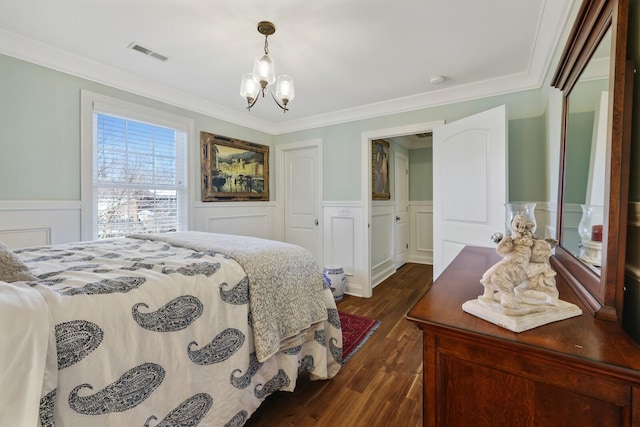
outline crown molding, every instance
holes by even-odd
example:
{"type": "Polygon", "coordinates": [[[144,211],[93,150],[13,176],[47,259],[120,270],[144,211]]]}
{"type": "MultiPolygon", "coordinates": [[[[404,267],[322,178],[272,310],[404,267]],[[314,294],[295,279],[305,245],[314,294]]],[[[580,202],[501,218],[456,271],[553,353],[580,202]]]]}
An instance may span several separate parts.
{"type": "MultiPolygon", "coordinates": [[[[455,86],[410,96],[285,122],[273,123],[237,111],[122,70],[117,69],[4,30],[0,30],[0,53],[78,77],[232,123],[237,125],[275,135],[407,112],[460,102],[540,88],[548,72],[559,42],[563,36],[570,12],[577,0],[560,1],[546,0],[543,6],[527,72],[520,73],[464,85],[455,86]]],[[[536,110],[545,108],[541,104],[536,110]]]]}
{"type": "Polygon", "coordinates": [[[122,70],[117,69],[55,47],[0,29],[0,53],[48,68],[148,98],[209,116],[252,129],[272,134],[272,124],[256,117],[247,115],[167,86],[122,70]]]}
{"type": "Polygon", "coordinates": [[[291,132],[367,119],[412,111],[455,103],[528,90],[541,87],[528,74],[522,73],[464,85],[460,85],[420,94],[367,105],[350,109],[341,110],[322,115],[279,123],[274,126],[274,135],[291,132]]]}
{"type": "Polygon", "coordinates": [[[573,21],[572,17],[575,15],[576,7],[582,2],[579,0],[570,0],[563,2],[555,0],[544,1],[539,22],[540,24],[536,32],[536,36],[530,60],[529,74],[535,77],[538,85],[542,86],[547,79],[547,76],[551,70],[552,66],[558,61],[557,56],[562,49],[563,42],[568,36],[568,29],[573,21]]]}

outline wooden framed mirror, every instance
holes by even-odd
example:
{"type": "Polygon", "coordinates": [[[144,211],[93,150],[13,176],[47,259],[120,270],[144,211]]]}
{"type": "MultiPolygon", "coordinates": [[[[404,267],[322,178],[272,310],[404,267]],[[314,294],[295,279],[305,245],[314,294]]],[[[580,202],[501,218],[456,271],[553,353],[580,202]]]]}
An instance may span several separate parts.
{"type": "Polygon", "coordinates": [[[563,115],[556,237],[559,242],[553,262],[556,269],[567,281],[593,315],[599,319],[620,322],[623,303],[629,169],[632,71],[626,62],[628,9],[628,0],[583,0],[552,83],[563,92],[563,115]]]}

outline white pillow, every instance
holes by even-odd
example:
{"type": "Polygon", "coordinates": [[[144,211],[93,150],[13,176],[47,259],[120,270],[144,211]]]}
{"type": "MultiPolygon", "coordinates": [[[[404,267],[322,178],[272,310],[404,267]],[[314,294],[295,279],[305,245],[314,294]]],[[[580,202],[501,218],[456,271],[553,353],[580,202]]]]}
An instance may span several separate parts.
{"type": "Polygon", "coordinates": [[[8,282],[25,281],[34,281],[39,279],[31,274],[29,267],[17,257],[17,255],[7,246],[2,242],[0,242],[0,281],[8,282]]]}

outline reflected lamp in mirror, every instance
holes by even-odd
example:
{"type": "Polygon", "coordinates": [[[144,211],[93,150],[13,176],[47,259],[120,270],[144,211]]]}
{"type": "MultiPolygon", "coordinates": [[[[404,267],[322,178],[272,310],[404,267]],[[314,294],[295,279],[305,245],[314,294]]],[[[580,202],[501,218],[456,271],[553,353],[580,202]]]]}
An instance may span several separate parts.
{"type": "Polygon", "coordinates": [[[582,217],[578,229],[580,240],[580,259],[589,264],[595,267],[600,267],[602,259],[603,220],[603,206],[589,205],[581,205],[582,211],[582,217]]]}
{"type": "Polygon", "coordinates": [[[536,202],[514,202],[505,204],[505,236],[512,236],[511,223],[516,214],[527,219],[526,220],[532,224],[531,233],[535,233],[537,226],[535,215],[536,202]]]}

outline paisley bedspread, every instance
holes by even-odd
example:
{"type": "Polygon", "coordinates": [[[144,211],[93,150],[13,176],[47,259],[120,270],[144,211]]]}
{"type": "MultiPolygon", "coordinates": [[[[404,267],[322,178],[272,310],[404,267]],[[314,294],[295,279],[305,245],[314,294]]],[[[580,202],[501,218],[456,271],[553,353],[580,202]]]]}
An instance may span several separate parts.
{"type": "MultiPolygon", "coordinates": [[[[42,296],[49,310],[50,340],[40,405],[40,421],[43,426],[241,426],[268,395],[278,390],[293,391],[299,373],[309,372],[313,379],[331,378],[340,370],[342,338],[337,310],[330,290],[325,287],[320,293],[319,302],[324,306],[326,321],[310,322],[297,345],[278,352],[262,362],[257,357],[253,330],[257,323],[252,312],[251,285],[246,270],[228,255],[213,251],[199,251],[171,245],[164,241],[122,238],[21,250],[16,252],[40,280],[26,283],[42,296]]],[[[286,274],[278,278],[284,283],[286,274]]]]}
{"type": "Polygon", "coordinates": [[[310,252],[298,246],[282,242],[251,237],[191,231],[156,234],[133,235],[132,237],[166,242],[174,246],[184,247],[202,252],[218,253],[231,257],[243,267],[249,281],[249,302],[252,314],[254,339],[258,361],[262,362],[280,350],[297,345],[307,329],[314,324],[327,319],[327,310],[322,298],[322,277],[318,266],[310,252]]]}

